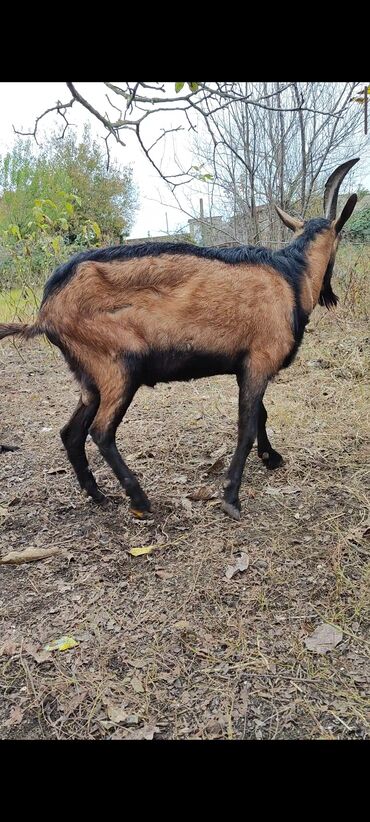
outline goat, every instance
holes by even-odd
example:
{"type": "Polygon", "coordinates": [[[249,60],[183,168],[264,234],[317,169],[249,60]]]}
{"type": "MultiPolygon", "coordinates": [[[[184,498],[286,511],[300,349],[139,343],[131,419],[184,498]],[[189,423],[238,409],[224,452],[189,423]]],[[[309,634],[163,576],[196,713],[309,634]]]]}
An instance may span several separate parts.
{"type": "Polygon", "coordinates": [[[25,339],[44,333],[61,351],[81,386],[80,401],[70,420],[61,430],[61,437],[81,488],[97,502],[105,499],[89,467],[85,451],[85,441],[89,432],[131,500],[131,513],[140,519],[151,515],[151,506],[148,498],[117,450],[115,439],[116,430],[141,384],[153,386],[158,382],[194,379],[217,374],[236,374],[239,390],[238,443],[223,487],[222,508],[231,518],[240,519],[239,490],[246,460],[256,437],[258,454],[267,469],[275,469],[284,463],[283,458],[271,445],[266,432],[267,413],[262,399],[269,381],[292,362],[299,348],[310,313],[318,302],[328,308],[337,304],[331,281],[340,232],[355,207],[357,196],[351,195],[337,220],[336,213],[339,186],[358,158],[344,163],[335,170],[326,183],[324,199],[325,217],[305,221],[292,217],[276,206],[279,217],[295,236],[287,247],[274,252],[266,248],[247,246],[232,248],[200,247],[189,244],[152,243],[134,246],[120,246],[81,252],[56,269],[45,285],[40,311],[34,325],[14,324],[0,325],[0,338],[19,333],[25,339]]]}

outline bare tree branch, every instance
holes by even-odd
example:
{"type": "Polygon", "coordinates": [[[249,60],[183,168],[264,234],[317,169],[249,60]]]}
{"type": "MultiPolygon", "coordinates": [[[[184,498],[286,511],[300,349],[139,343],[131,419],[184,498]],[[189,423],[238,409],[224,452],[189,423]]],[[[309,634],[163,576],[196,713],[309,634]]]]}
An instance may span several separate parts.
{"type": "MultiPolygon", "coordinates": [[[[160,113],[175,114],[184,117],[191,131],[197,129],[197,120],[203,120],[207,125],[207,120],[212,117],[215,123],[216,115],[231,106],[243,104],[247,110],[260,109],[265,112],[284,112],[288,114],[299,112],[315,113],[336,120],[342,117],[346,101],[341,108],[334,109],[329,105],[326,111],[321,107],[313,107],[305,97],[302,89],[293,97],[283,99],[282,95],[289,92],[294,83],[279,84],[279,93],[273,88],[264,91],[258,84],[249,84],[247,93],[244,84],[229,82],[208,83],[184,84],[184,89],[174,96],[168,93],[164,83],[146,83],[142,82],[117,84],[109,82],[102,83],[116,98],[123,98],[125,106],[123,111],[114,101],[111,96],[105,95],[110,105],[120,116],[115,120],[92,105],[73,83],[66,83],[67,87],[72,95],[70,102],[64,105],[59,102],[38,116],[33,132],[14,131],[34,137],[37,141],[37,131],[40,120],[49,114],[56,112],[65,118],[64,134],[69,124],[65,116],[65,109],[76,103],[81,106],[100,122],[106,131],[122,146],[126,145],[121,135],[126,130],[131,130],[135,134],[140,146],[157,173],[172,186],[180,186],[189,181],[189,175],[175,175],[161,171],[155,157],[155,150],[163,135],[152,137],[149,145],[141,127],[145,120],[152,115],[160,113]]],[[[166,132],[173,131],[171,126],[166,132]]]]}

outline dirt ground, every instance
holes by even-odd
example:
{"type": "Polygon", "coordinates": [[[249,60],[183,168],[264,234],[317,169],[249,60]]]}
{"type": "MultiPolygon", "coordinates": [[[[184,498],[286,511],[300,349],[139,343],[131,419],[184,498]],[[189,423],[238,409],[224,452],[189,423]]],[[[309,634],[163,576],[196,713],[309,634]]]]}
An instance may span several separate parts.
{"type": "Polygon", "coordinates": [[[270,473],[259,462],[255,447],[248,459],[241,490],[242,518],[238,523],[222,514],[217,494],[236,439],[237,390],[234,378],[222,377],[141,389],[119,430],[118,444],[152,501],[154,521],[142,522],[130,518],[126,497],[91,440],[86,447],[99,484],[110,495],[104,507],[94,505],[81,494],[58,435],[77,402],[77,387],[59,353],[41,340],[26,344],[4,341],[0,349],[1,389],[0,442],[18,445],[20,450],[0,454],[0,529],[1,555],[28,547],[57,548],[59,553],[38,561],[0,566],[0,737],[12,739],[332,739],[369,738],[370,724],[370,532],[366,491],[368,476],[368,324],[353,321],[341,310],[331,314],[317,308],[295,364],[270,385],[266,397],[272,443],[286,458],[286,467],[270,473]],[[340,643],[323,655],[307,648],[305,641],[322,622],[341,629],[340,643]],[[78,643],[68,650],[44,651],[46,644],[68,634],[78,643]],[[229,577],[242,553],[246,569],[229,577]],[[131,556],[130,549],[151,546],[148,555],[131,556]]]}

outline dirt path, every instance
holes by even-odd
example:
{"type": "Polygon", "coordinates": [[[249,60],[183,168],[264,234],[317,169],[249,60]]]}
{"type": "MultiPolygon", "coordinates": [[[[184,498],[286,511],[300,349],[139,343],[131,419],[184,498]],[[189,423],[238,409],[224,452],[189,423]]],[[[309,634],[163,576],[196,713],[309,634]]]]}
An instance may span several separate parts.
{"type": "Polygon", "coordinates": [[[270,386],[266,399],[273,444],[287,458],[286,468],[269,473],[261,466],[254,449],[248,461],[241,495],[243,514],[240,524],[223,516],[216,494],[235,443],[237,396],[235,382],[230,376],[141,390],[119,431],[118,443],[151,499],[155,513],[153,522],[143,523],[130,519],[127,501],[92,442],[86,447],[99,483],[111,497],[105,507],[96,507],[81,495],[62,448],[59,431],[76,404],[77,388],[60,355],[41,341],[16,347],[7,340],[0,348],[1,390],[0,442],[19,445],[19,451],[0,453],[0,554],[32,546],[60,548],[59,554],[35,563],[0,566],[0,738],[368,738],[370,726],[369,527],[366,497],[369,392],[365,380],[366,326],[319,310],[295,365],[270,386]],[[336,624],[344,635],[335,649],[322,656],[306,648],[305,640],[322,621],[336,624]],[[79,644],[67,651],[41,652],[45,644],[64,635],[72,635],[79,644]],[[234,565],[241,551],[247,554],[250,567],[228,580],[225,569],[234,565]],[[154,545],[152,553],[133,558],[130,548],[154,545]],[[188,497],[204,487],[211,499],[196,502],[188,497]]]}

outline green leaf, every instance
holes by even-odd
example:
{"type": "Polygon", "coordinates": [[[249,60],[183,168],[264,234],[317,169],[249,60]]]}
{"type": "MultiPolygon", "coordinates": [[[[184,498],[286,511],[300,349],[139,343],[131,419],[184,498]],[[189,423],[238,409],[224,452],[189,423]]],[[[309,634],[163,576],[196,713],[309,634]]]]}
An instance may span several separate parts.
{"type": "Polygon", "coordinates": [[[92,227],[97,238],[100,238],[101,236],[101,231],[100,227],[96,221],[92,222],[92,227]]]}
{"type": "Polygon", "coordinates": [[[179,93],[181,91],[185,84],[184,82],[176,82],[175,85],[175,89],[176,93],[179,93]]]}
{"type": "Polygon", "coordinates": [[[17,237],[17,239],[21,240],[21,234],[18,225],[10,225],[8,229],[9,231],[12,235],[17,237]]]}
{"type": "Polygon", "coordinates": [[[155,545],[148,545],[150,546],[135,547],[129,550],[130,554],[135,557],[151,553],[155,547],[155,545]]]}
{"type": "Polygon", "coordinates": [[[188,85],[190,89],[192,92],[196,92],[197,91],[199,87],[199,83],[197,82],[188,82],[188,85]]]}
{"type": "Polygon", "coordinates": [[[74,208],[72,204],[68,202],[65,204],[65,208],[67,212],[69,215],[73,215],[74,213],[74,208]]]}
{"type": "Polygon", "coordinates": [[[64,636],[52,641],[44,647],[44,650],[49,651],[59,650],[60,651],[68,650],[80,644],[71,636],[64,636]]]}

